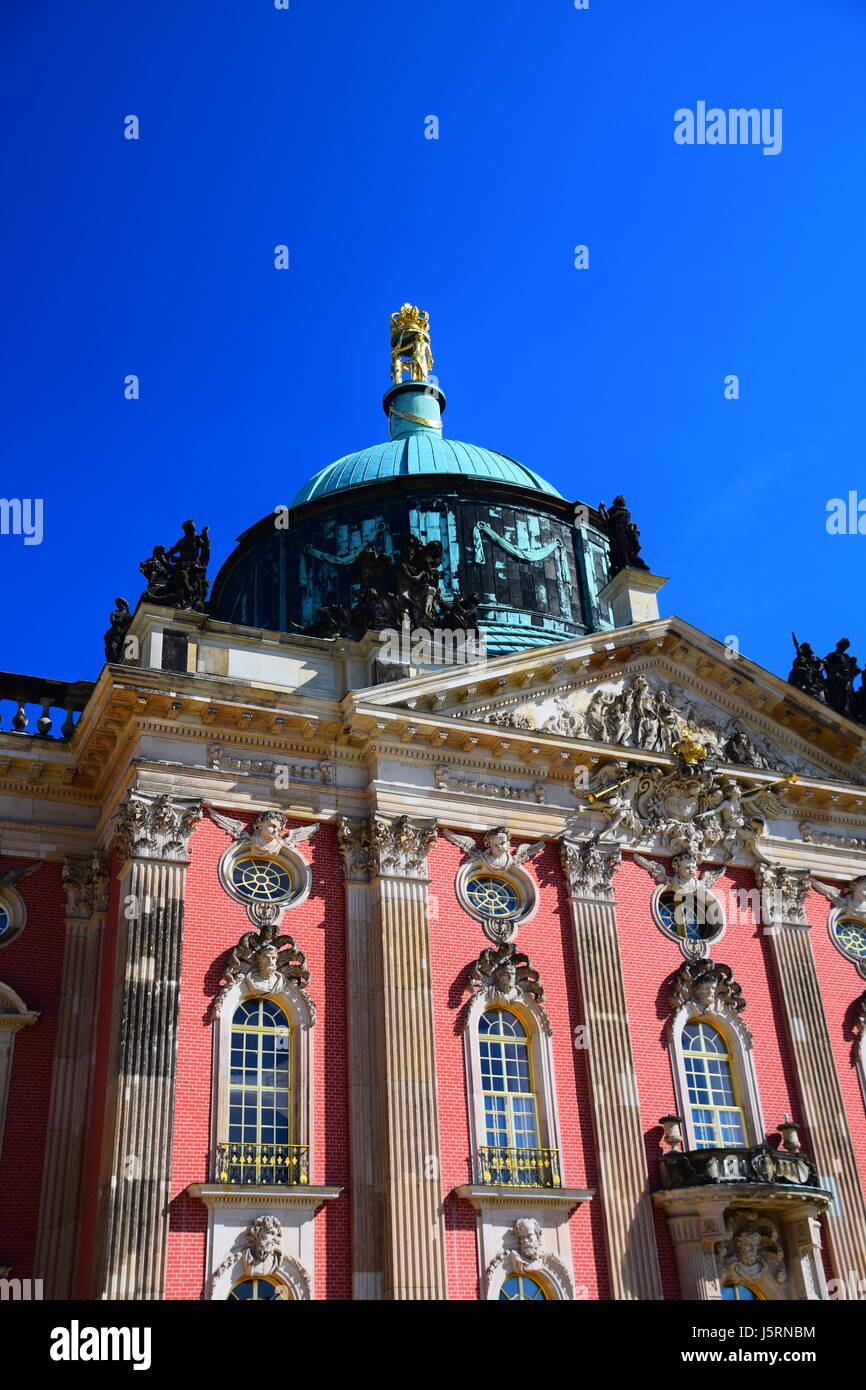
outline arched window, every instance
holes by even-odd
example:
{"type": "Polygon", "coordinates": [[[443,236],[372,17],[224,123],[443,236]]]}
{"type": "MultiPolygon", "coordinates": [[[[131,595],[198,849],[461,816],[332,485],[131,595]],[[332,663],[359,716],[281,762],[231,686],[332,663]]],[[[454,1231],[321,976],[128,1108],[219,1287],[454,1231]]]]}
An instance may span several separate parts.
{"type": "Polygon", "coordinates": [[[522,1274],[509,1276],[503,1284],[499,1296],[499,1300],[514,1301],[530,1300],[535,1301],[547,1301],[547,1295],[539,1283],[529,1276],[522,1274]]]}
{"type": "Polygon", "coordinates": [[[276,1300],[291,1300],[291,1293],[287,1287],[265,1278],[244,1278],[235,1284],[228,1295],[229,1300],[247,1301],[276,1300]]]}
{"type": "Polygon", "coordinates": [[[681,1044],[694,1146],[699,1149],[732,1146],[745,1146],[747,1141],[744,1113],[738,1098],[734,1080],[731,1049],[723,1033],[712,1024],[704,1020],[687,1022],[682,1031],[681,1044]]]}
{"type": "Polygon", "coordinates": [[[539,1171],[546,1161],[541,1146],[538,1100],[534,1085],[530,1041],[526,1027],[516,1013],[504,1008],[488,1008],[481,1016],[478,1023],[481,1084],[484,1107],[485,1141],[483,1158],[486,1181],[535,1185],[546,1182],[546,1176],[539,1171]]]}
{"type": "Polygon", "coordinates": [[[292,1025],[284,1007],[274,999],[254,997],[240,1001],[233,1014],[230,1039],[230,1080],[228,1102],[228,1142],[223,1144],[224,1181],[270,1183],[298,1182],[298,1175],[292,1172],[299,1156],[295,1147],[292,1040],[292,1025]]]}

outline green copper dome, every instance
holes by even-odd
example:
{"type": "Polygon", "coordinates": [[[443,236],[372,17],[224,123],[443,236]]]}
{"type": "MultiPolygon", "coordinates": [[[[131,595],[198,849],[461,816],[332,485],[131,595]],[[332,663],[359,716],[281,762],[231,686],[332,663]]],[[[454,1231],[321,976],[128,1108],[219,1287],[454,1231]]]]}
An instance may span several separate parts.
{"type": "Polygon", "coordinates": [[[350,454],[325,467],[304,485],[291,504],[294,508],[329,495],[399,477],[410,478],[453,475],[528,488],[558,499],[562,495],[535,472],[510,457],[488,449],[442,437],[441,412],[445,404],[445,397],[438,388],[407,383],[388,391],[384,402],[392,436],[389,441],[350,454]]]}

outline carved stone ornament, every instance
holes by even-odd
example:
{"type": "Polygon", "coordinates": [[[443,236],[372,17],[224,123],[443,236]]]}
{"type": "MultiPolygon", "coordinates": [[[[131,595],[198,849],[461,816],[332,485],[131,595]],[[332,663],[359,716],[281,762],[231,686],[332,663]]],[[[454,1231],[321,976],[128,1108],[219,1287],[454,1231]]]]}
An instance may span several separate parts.
{"type": "Polygon", "coordinates": [[[380,874],[395,877],[425,876],[427,855],[436,838],[436,821],[415,821],[405,815],[391,819],[375,816],[371,821],[369,829],[369,841],[373,864],[380,874]]]}
{"type": "Polygon", "coordinates": [[[436,789],[443,790],[452,787],[467,794],[489,796],[505,799],[530,801],[544,805],[546,798],[545,782],[538,780],[531,784],[503,782],[476,781],[455,773],[446,765],[439,765],[434,772],[436,789]]]}
{"type": "Polygon", "coordinates": [[[202,819],[201,804],[197,801],[182,801],[164,793],[153,798],[137,792],[130,792],[116,814],[116,840],[118,852],[122,859],[154,859],[184,863],[188,862],[187,842],[193,829],[202,819]]]}
{"type": "Polygon", "coordinates": [[[545,1011],[541,1006],[544,994],[539,975],[526,954],[518,951],[514,942],[502,942],[483,950],[473,968],[467,985],[475,995],[483,993],[488,996],[487,1003],[494,1004],[528,1002],[534,1004],[547,1032],[550,1033],[550,1025],[545,1011]]]}
{"type": "Polygon", "coordinates": [[[780,769],[788,773],[817,772],[817,766],[752,730],[748,730],[741,718],[726,715],[709,700],[657,677],[641,675],[609,681],[593,689],[562,690],[540,693],[533,701],[490,710],[482,716],[488,724],[585,739],[614,746],[661,753],[672,751],[688,729],[715,762],[763,770],[780,769]]]}
{"type": "Polygon", "coordinates": [[[278,995],[282,992],[294,992],[302,998],[306,1006],[311,1024],[315,1022],[315,1005],[306,988],[311,977],[305,963],[305,956],[296,946],[293,937],[277,935],[277,926],[266,923],[259,932],[251,931],[243,934],[238,943],[231,951],[221,979],[222,988],[213,1001],[210,1012],[211,1022],[219,1015],[226,997],[238,982],[243,982],[247,995],[278,995]]]}
{"type": "Polygon", "coordinates": [[[545,848],[545,840],[522,844],[512,854],[508,827],[500,824],[484,832],[482,848],[478,846],[472,837],[461,835],[447,828],[441,829],[443,837],[462,851],[468,858],[471,865],[475,867],[483,866],[493,871],[505,871],[521,865],[545,848]]]}
{"type": "Polygon", "coordinates": [[[273,759],[262,759],[254,760],[233,756],[222,744],[214,743],[208,747],[208,764],[212,770],[240,772],[250,775],[259,775],[274,781],[278,788],[285,783],[294,782],[330,785],[333,780],[333,768],[329,761],[321,760],[314,764],[289,764],[273,759]]]}
{"type": "Polygon", "coordinates": [[[866,875],[853,878],[844,889],[838,889],[818,879],[812,874],[810,878],[811,887],[824,896],[841,915],[866,925],[866,875]]]}
{"type": "Polygon", "coordinates": [[[759,841],[766,832],[765,818],[780,818],[789,813],[767,783],[757,787],[742,787],[734,777],[716,774],[699,766],[647,767],[622,761],[602,767],[592,780],[588,791],[576,788],[575,794],[608,819],[598,838],[611,841],[620,832],[646,844],[655,841],[674,854],[686,850],[697,857],[707,857],[713,849],[728,861],[740,850],[760,858],[759,841]]]}
{"type": "Polygon", "coordinates": [[[850,849],[861,849],[866,848],[866,837],[859,837],[845,834],[835,835],[825,831],[808,822],[800,822],[799,827],[800,833],[804,842],[818,845],[850,849]]]}
{"type": "Polygon", "coordinates": [[[106,855],[96,851],[90,858],[68,858],[63,862],[62,883],[67,896],[66,914],[69,919],[88,921],[96,914],[105,912],[107,908],[109,885],[109,871],[106,855]]]}
{"type": "Polygon", "coordinates": [[[264,1215],[254,1219],[213,1274],[211,1280],[212,1294],[220,1278],[240,1261],[243,1278],[276,1278],[290,1287],[294,1299],[309,1299],[310,1280],[308,1272],[295,1260],[286,1256],[283,1250],[284,1235],[280,1219],[275,1215],[264,1215]]]}
{"type": "Polygon", "coordinates": [[[618,845],[602,843],[595,839],[580,841],[568,838],[567,834],[560,838],[560,859],[567,880],[569,896],[599,899],[611,899],[613,895],[613,876],[621,864],[622,855],[618,845]]]}
{"type": "Polygon", "coordinates": [[[772,924],[785,923],[808,926],[805,911],[805,898],[811,884],[809,872],[788,869],[768,861],[759,860],[755,865],[755,878],[761,893],[763,920],[772,924]]]}
{"type": "Polygon", "coordinates": [[[857,1002],[854,1025],[854,1029],[859,1036],[866,1034],[866,993],[864,993],[857,1002]]]}
{"type": "Polygon", "coordinates": [[[726,1284],[747,1285],[764,1299],[773,1301],[788,1300],[791,1296],[787,1281],[787,1275],[779,1232],[773,1221],[753,1210],[737,1210],[730,1214],[726,1241],[716,1244],[716,1256],[719,1278],[726,1284]]]}
{"type": "Polygon", "coordinates": [[[703,1014],[740,1013],[746,1008],[746,1002],[741,987],[733,978],[733,971],[729,965],[706,960],[688,960],[681,966],[675,978],[669,1000],[671,1009],[676,1012],[686,1005],[693,1005],[703,1014]]]}
{"type": "Polygon", "coordinates": [[[369,879],[373,866],[372,850],[370,841],[369,824],[367,820],[353,821],[341,815],[337,823],[337,833],[339,846],[343,857],[347,881],[363,882],[369,879]]]}
{"type": "Polygon", "coordinates": [[[553,1286],[560,1300],[574,1300],[573,1282],[566,1267],[556,1254],[544,1248],[542,1227],[536,1219],[522,1218],[517,1220],[505,1239],[503,1247],[488,1265],[485,1277],[485,1297],[495,1296],[505,1281],[514,1275],[540,1276],[542,1285],[553,1286]]]}

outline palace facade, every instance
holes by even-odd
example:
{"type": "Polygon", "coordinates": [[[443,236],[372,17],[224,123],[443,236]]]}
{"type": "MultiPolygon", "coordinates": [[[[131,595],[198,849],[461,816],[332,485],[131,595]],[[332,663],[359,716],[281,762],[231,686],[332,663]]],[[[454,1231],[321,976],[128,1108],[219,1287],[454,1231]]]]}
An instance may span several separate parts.
{"type": "Polygon", "coordinates": [[[866,745],[863,726],[658,607],[663,579],[648,568],[623,498],[600,510],[565,499],[536,472],[499,453],[443,438],[444,395],[432,378],[427,318],[407,305],[391,318],[392,385],[383,398],[390,438],[330,465],[245,533],[206,593],[207,536],[193,527],[141,565],[148,587],[135,609],[118,604],[96,683],[4,675],[0,760],[0,1274],[41,1281],[50,1299],[815,1300],[866,1293],[866,745]]]}

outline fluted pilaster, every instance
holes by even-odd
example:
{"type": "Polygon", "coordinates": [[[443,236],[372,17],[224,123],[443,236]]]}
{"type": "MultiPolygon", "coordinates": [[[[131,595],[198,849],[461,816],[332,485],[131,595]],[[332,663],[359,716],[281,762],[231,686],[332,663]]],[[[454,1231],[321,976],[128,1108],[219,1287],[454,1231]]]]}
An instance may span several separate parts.
{"type": "Polygon", "coordinates": [[[372,891],[379,946],[381,1002],[381,1057],[384,1076],[385,1186],[385,1298],[396,1300],[445,1299],[446,1283],[432,993],[429,966],[426,854],[435,836],[435,826],[399,817],[391,821],[376,817],[369,828],[373,863],[372,891]]]}
{"type": "Polygon", "coordinates": [[[811,1154],[821,1178],[835,1189],[838,1198],[827,1212],[826,1223],[829,1251],[835,1275],[848,1285],[851,1275],[866,1279],[866,1209],[827,1024],[804,905],[809,883],[808,873],[757,864],[756,875],[772,923],[766,930],[780,988],[789,1045],[795,1062],[803,1119],[808,1127],[811,1154]]]}
{"type": "Polygon", "coordinates": [[[118,849],[127,862],[123,872],[118,940],[114,1031],[116,1091],[110,1097],[104,1148],[106,1163],[102,1187],[104,1219],[103,1271],[99,1294],[106,1299],[164,1299],[168,1225],[168,1208],[177,1054],[177,1032],[183,924],[183,900],[188,836],[202,814],[199,805],[181,805],[164,796],[151,799],[132,794],[119,812],[118,849]]]}
{"type": "Polygon", "coordinates": [[[591,1099],[611,1289],[615,1299],[658,1300],[662,1295],[646,1161],[618,942],[612,877],[622,858],[616,845],[582,843],[560,840],[561,857],[568,884],[582,1010],[587,1032],[587,1051],[591,1083],[591,1099]]]}
{"type": "Polygon", "coordinates": [[[339,824],[339,837],[344,860],[347,926],[349,1070],[350,1074],[350,1136],[352,1165],[353,1277],[353,1298],[364,1301],[377,1301],[383,1298],[385,1261],[384,1244],[384,1169],[382,1099],[377,1069],[377,1057],[381,1055],[381,1016],[375,1002],[382,999],[381,954],[377,946],[377,930],[373,912],[369,879],[372,863],[368,824],[362,821],[351,822],[344,818],[339,824]]]}
{"type": "Polygon", "coordinates": [[[66,926],[56,1046],[52,1080],[34,1268],[44,1282],[44,1295],[51,1300],[72,1298],[76,1255],[79,1242],[85,1141],[92,1076],[96,994],[104,932],[109,877],[105,857],[97,853],[88,859],[69,859],[64,863],[63,882],[67,895],[66,926]]]}

